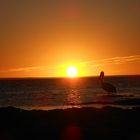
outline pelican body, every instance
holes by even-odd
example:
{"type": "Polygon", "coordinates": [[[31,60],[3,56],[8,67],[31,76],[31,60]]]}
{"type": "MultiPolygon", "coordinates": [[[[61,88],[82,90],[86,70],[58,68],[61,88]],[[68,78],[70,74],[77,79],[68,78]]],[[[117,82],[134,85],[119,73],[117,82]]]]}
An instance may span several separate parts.
{"type": "Polygon", "coordinates": [[[102,89],[103,89],[109,93],[107,94],[116,93],[117,93],[116,87],[113,85],[109,83],[105,82],[104,81],[104,74],[103,70],[100,74],[100,78],[101,84],[102,89]]]}

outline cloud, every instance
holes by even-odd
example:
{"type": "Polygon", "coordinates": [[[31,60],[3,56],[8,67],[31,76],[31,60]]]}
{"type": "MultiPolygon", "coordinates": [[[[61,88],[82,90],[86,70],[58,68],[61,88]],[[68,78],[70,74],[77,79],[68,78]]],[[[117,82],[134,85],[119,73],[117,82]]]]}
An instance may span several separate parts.
{"type": "MultiPolygon", "coordinates": [[[[132,55],[130,56],[116,57],[108,58],[97,60],[92,60],[84,61],[77,63],[77,65],[84,66],[96,67],[100,67],[108,65],[113,65],[124,64],[129,63],[140,62],[140,55],[132,55]]],[[[34,70],[42,70],[57,69],[64,67],[64,65],[51,65],[47,66],[34,66],[30,67],[14,68],[6,70],[4,70],[0,71],[1,73],[4,72],[4,73],[7,72],[30,72],[34,70]]]]}
{"type": "Polygon", "coordinates": [[[95,67],[103,66],[107,65],[111,65],[124,64],[129,63],[140,62],[140,55],[130,55],[132,56],[117,57],[103,59],[97,60],[93,60],[85,61],[81,62],[81,64],[95,67]]]}
{"type": "Polygon", "coordinates": [[[35,70],[44,70],[51,69],[55,69],[56,66],[52,66],[54,65],[50,66],[38,66],[26,67],[18,68],[14,68],[6,70],[0,71],[1,72],[29,72],[35,70]]]}

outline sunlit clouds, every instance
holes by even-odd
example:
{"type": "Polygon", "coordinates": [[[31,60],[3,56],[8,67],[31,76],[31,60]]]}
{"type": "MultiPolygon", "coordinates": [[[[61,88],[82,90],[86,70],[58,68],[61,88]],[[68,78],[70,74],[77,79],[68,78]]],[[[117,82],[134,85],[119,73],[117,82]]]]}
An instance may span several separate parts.
{"type": "MultiPolygon", "coordinates": [[[[90,69],[94,71],[91,74],[90,72],[90,76],[95,76],[97,72],[98,75],[98,71],[96,72],[95,73],[95,68],[99,68],[99,70],[110,68],[109,66],[114,67],[116,65],[123,65],[121,66],[131,63],[133,66],[133,63],[137,63],[138,66],[140,62],[140,55],[132,55],[130,56],[117,57],[107,58],[98,60],[94,60],[82,61],[74,64],[76,65],[79,71],[79,75],[77,76],[86,76],[87,74],[86,72],[84,73],[83,71],[87,71],[85,70],[90,69]]],[[[44,73],[44,76],[47,75],[48,71],[54,71],[54,75],[52,75],[52,77],[58,75],[58,77],[65,76],[63,77],[67,77],[67,75],[71,76],[75,76],[78,73],[76,68],[71,67],[70,66],[68,70],[68,64],[63,64],[65,65],[57,65],[39,66],[28,67],[18,68],[13,68],[5,70],[1,70],[0,73],[15,73],[19,72],[32,73],[33,71],[37,71],[41,73],[44,73]],[[67,74],[66,72],[67,70],[67,74]]]]}
{"type": "Polygon", "coordinates": [[[88,65],[89,63],[89,65],[94,67],[108,65],[112,65],[123,64],[127,63],[140,62],[140,55],[133,55],[135,56],[130,56],[118,57],[108,58],[100,60],[94,60],[82,62],[88,65]]]}

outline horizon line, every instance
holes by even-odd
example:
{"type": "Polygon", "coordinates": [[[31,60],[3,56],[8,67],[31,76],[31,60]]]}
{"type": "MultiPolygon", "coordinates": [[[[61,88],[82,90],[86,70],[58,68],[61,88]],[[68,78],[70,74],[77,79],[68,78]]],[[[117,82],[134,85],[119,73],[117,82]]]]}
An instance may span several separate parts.
{"type": "MultiPolygon", "coordinates": [[[[55,79],[59,78],[57,79],[61,78],[72,79],[85,78],[95,77],[99,77],[99,75],[93,75],[89,76],[82,76],[72,77],[62,76],[58,77],[54,76],[50,77],[45,76],[47,77],[43,76],[45,77],[42,76],[38,77],[40,76],[28,77],[0,77],[0,79],[55,79]]],[[[126,76],[140,76],[140,74],[120,74],[118,75],[106,75],[106,77],[110,77],[115,76],[113,77],[126,76]]]]}

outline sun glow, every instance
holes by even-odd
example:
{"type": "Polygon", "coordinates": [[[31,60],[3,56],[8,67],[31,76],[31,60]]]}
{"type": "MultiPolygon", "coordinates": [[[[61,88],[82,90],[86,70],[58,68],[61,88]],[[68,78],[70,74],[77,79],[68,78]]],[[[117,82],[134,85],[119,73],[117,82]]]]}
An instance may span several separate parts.
{"type": "Polygon", "coordinates": [[[71,77],[76,77],[78,73],[78,71],[76,67],[69,67],[67,70],[67,75],[71,77]]]}

